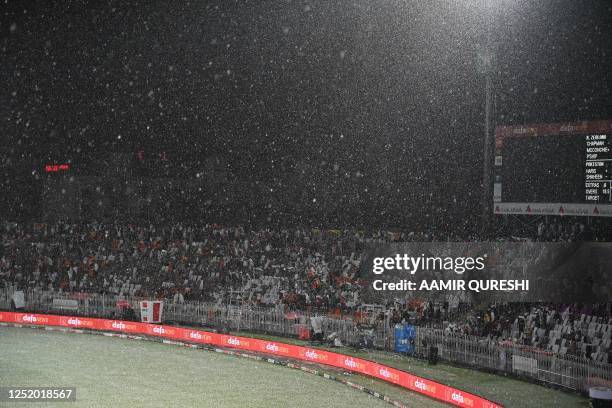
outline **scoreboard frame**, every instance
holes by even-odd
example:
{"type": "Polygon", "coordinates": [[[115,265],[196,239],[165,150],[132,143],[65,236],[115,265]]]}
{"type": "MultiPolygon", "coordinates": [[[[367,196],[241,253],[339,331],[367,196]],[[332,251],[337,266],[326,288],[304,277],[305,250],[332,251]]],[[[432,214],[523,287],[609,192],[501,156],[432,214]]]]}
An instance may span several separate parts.
{"type": "Polygon", "coordinates": [[[493,213],[500,215],[506,214],[529,215],[583,216],[602,217],[612,217],[612,203],[574,203],[552,202],[547,203],[533,202],[504,202],[502,188],[503,180],[498,182],[495,176],[499,174],[503,164],[503,149],[505,141],[511,138],[544,137],[549,136],[553,137],[604,134],[608,135],[608,140],[612,140],[612,120],[599,120],[549,124],[534,124],[514,126],[499,126],[495,128],[495,153],[493,191],[493,213]]]}

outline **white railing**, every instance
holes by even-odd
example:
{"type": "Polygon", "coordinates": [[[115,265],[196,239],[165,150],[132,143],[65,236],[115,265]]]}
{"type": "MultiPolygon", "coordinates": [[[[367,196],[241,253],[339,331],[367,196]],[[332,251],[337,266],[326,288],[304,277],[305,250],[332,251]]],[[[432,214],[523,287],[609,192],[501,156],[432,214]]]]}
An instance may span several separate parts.
{"type": "Polygon", "coordinates": [[[427,347],[434,346],[438,348],[439,357],[443,360],[456,364],[527,378],[553,385],[585,393],[591,385],[604,383],[612,385],[612,365],[593,361],[582,357],[549,352],[534,348],[517,345],[490,343],[486,339],[472,336],[462,336],[446,333],[441,330],[418,328],[417,332],[416,347],[418,352],[425,353],[427,347]]]}

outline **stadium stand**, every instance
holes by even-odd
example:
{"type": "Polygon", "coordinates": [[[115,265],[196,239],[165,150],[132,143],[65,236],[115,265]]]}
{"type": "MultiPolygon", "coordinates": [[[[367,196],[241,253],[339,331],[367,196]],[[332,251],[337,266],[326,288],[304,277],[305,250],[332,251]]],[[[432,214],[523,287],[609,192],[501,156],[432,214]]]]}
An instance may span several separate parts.
{"type": "MultiPolygon", "coordinates": [[[[2,250],[0,258],[0,287],[11,285],[32,290],[48,290],[68,292],[102,293],[117,296],[152,297],[170,299],[175,302],[198,301],[282,308],[286,310],[318,309],[355,317],[363,302],[364,282],[358,276],[359,263],[368,245],[397,241],[461,241],[460,235],[426,231],[408,232],[329,230],[299,228],[251,230],[238,226],[172,224],[168,226],[117,224],[71,224],[58,222],[51,224],[29,224],[5,223],[2,227],[2,250]]],[[[510,342],[563,354],[582,356],[601,362],[610,361],[610,305],[562,305],[514,303],[490,305],[478,312],[466,307],[452,315],[447,303],[390,301],[384,306],[390,325],[404,322],[445,328],[447,332],[478,336],[494,343],[510,342]]],[[[599,234],[580,223],[558,222],[539,226],[532,236],[517,238],[537,241],[597,239],[599,234]]]]}

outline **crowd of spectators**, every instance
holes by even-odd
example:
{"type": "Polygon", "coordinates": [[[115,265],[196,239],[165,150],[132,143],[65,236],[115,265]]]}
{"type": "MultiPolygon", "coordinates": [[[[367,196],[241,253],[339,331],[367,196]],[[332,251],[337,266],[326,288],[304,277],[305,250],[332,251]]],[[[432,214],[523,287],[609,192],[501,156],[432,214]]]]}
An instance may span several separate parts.
{"type": "MultiPolygon", "coordinates": [[[[58,222],[50,224],[29,224],[7,223],[1,224],[0,271],[0,286],[16,286],[30,290],[99,293],[112,295],[163,298],[181,302],[191,300],[261,306],[282,306],[287,309],[301,310],[309,308],[354,312],[364,303],[362,297],[367,283],[360,278],[359,267],[367,248],[380,243],[414,241],[476,241],[478,237],[462,237],[457,234],[423,230],[406,232],[339,230],[327,230],[307,228],[252,229],[214,225],[186,225],[177,223],[170,226],[117,224],[71,224],[58,222]]],[[[478,315],[444,302],[392,302],[385,305],[391,324],[409,321],[421,324],[446,321],[447,332],[475,335],[498,342],[505,341],[607,361],[610,344],[610,306],[590,310],[573,306],[514,303],[492,306],[478,315]]],[[[549,240],[568,240],[591,239],[595,236],[586,226],[576,223],[539,224],[531,237],[520,236],[514,239],[549,240]]]]}
{"type": "Polygon", "coordinates": [[[561,219],[547,223],[543,221],[538,223],[536,240],[544,242],[566,242],[599,240],[599,237],[591,231],[593,230],[582,223],[567,221],[561,219]]]}
{"type": "Polygon", "coordinates": [[[214,225],[188,226],[177,224],[167,227],[152,226],[87,224],[75,225],[58,223],[33,225],[5,224],[2,231],[3,246],[0,258],[0,282],[15,284],[31,289],[87,292],[219,302],[237,302],[258,305],[272,305],[283,303],[296,308],[311,306],[326,308],[353,308],[358,304],[362,283],[356,275],[364,245],[389,239],[384,233],[366,234],[362,232],[331,230],[295,229],[249,231],[242,227],[226,227],[214,225]]]}
{"type": "Polygon", "coordinates": [[[562,354],[589,358],[595,361],[612,363],[611,343],[612,339],[612,303],[597,304],[507,303],[490,306],[477,313],[468,313],[461,322],[447,322],[445,329],[447,333],[477,336],[484,339],[488,342],[513,344],[562,354]]]}

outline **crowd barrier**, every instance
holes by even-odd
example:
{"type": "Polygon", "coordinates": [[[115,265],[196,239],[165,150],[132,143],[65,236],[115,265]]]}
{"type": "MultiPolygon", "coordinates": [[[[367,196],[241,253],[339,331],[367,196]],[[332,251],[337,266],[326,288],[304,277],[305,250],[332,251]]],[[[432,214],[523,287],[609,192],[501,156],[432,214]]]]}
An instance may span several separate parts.
{"type": "Polygon", "coordinates": [[[606,363],[593,361],[582,357],[570,355],[564,355],[532,347],[518,345],[510,342],[504,343],[489,343],[486,338],[451,334],[442,330],[417,328],[416,351],[424,355],[426,348],[419,345],[437,346],[441,360],[498,373],[510,374],[516,377],[536,381],[558,387],[581,392],[586,394],[593,384],[612,384],[612,365],[606,363]]]}
{"type": "Polygon", "coordinates": [[[0,312],[0,322],[27,325],[58,326],[76,329],[98,330],[150,336],[236,349],[317,363],[367,375],[399,386],[434,399],[459,407],[480,408],[503,408],[500,404],[461,390],[387,366],[363,359],[319,349],[246,337],[228,335],[193,329],[128,321],[69,316],[6,312],[0,312]]]}

